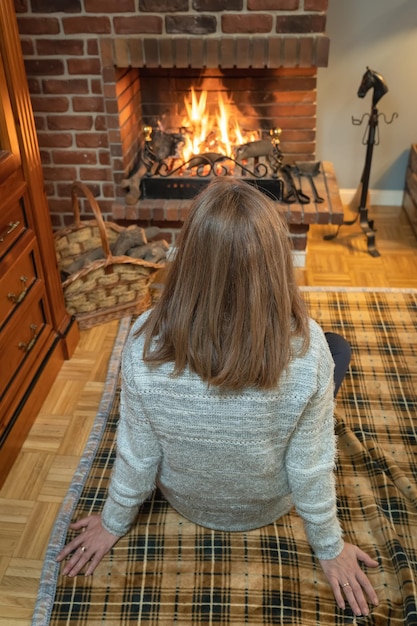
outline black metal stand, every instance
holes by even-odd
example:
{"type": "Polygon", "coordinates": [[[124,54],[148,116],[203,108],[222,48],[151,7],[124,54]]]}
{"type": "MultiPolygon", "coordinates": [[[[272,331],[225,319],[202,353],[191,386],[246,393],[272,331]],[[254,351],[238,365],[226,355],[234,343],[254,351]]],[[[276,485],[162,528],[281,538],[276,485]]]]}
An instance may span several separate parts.
{"type": "MultiPolygon", "coordinates": [[[[379,117],[380,117],[376,104],[379,100],[388,90],[388,89],[381,75],[367,68],[358,91],[358,96],[363,97],[370,87],[374,88],[371,111],[370,115],[366,114],[359,120],[352,118],[352,123],[356,125],[361,125],[365,117],[369,117],[367,132],[365,134],[363,143],[367,144],[365,162],[360,182],[361,186],[360,200],[358,210],[358,215],[352,220],[348,220],[339,225],[335,233],[323,236],[325,240],[331,240],[336,238],[342,226],[349,226],[355,224],[359,218],[360,226],[367,239],[367,249],[369,254],[374,257],[379,257],[380,254],[376,247],[375,240],[375,231],[373,220],[368,220],[368,214],[367,201],[372,160],[374,145],[379,142],[376,141],[379,117]]],[[[390,121],[387,121],[384,116],[385,123],[390,124],[398,114],[394,113],[390,121]]]]}
{"type": "Polygon", "coordinates": [[[375,245],[375,231],[373,221],[368,219],[368,214],[367,201],[373,150],[375,143],[376,131],[378,124],[378,112],[377,107],[372,107],[372,111],[369,119],[367,145],[365,163],[361,179],[361,188],[360,201],[358,209],[358,215],[352,220],[345,221],[339,225],[335,233],[323,236],[325,240],[331,240],[337,237],[341,226],[349,226],[355,224],[359,217],[359,222],[362,230],[366,236],[367,240],[367,248],[370,255],[374,257],[381,256],[375,245]]]}

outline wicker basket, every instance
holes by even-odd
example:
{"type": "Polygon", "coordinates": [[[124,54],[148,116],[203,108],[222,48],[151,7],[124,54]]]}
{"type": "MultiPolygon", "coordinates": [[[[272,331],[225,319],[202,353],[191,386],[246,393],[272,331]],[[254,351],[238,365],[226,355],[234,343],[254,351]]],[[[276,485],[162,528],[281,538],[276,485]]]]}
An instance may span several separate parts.
{"type": "Polygon", "coordinates": [[[105,257],[92,262],[79,271],[72,274],[63,282],[64,296],[68,312],[75,315],[81,329],[89,328],[95,325],[133,314],[139,314],[151,306],[150,284],[153,276],[160,268],[164,267],[164,263],[153,263],[127,256],[112,256],[110,249],[110,233],[119,233],[124,229],[112,223],[109,227],[103,219],[97,202],[91,192],[84,184],[77,181],[72,186],[72,204],[76,221],[74,226],[56,234],[57,254],[66,267],[89,249],[102,246],[105,257]],[[81,223],[79,219],[78,191],[84,192],[96,217],[94,221],[81,223]],[[88,240],[89,234],[96,239],[94,247],[88,240]],[[64,238],[69,242],[67,248],[63,244],[64,238]],[[68,253],[73,248],[73,257],[68,253]],[[99,236],[98,240],[95,232],[97,228],[99,236]],[[77,230],[76,223],[80,224],[77,230]]]}
{"type": "Polygon", "coordinates": [[[110,245],[114,243],[120,234],[125,228],[110,221],[103,221],[100,210],[94,212],[96,219],[81,222],[77,189],[83,192],[87,198],[92,209],[97,208],[97,203],[92,193],[87,186],[77,181],[73,183],[72,194],[72,208],[74,216],[74,220],[73,224],[58,231],[54,234],[56,252],[59,271],[64,270],[80,257],[91,250],[98,248],[102,245],[102,238],[100,230],[103,224],[107,235],[107,239],[110,245]]]}

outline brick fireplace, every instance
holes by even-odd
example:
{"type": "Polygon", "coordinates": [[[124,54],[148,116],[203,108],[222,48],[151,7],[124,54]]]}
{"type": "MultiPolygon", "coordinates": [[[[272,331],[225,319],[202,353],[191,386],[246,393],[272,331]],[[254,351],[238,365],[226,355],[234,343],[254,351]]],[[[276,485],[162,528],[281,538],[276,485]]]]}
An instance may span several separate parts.
{"type": "Polygon", "coordinates": [[[132,206],[126,203],[123,181],[135,165],[143,140],[143,128],[153,104],[145,100],[150,85],[166,81],[168,94],[174,84],[198,82],[204,74],[223,80],[224,89],[247,111],[248,105],[267,124],[282,127],[281,148],[284,155],[295,160],[313,160],[315,156],[316,102],[316,68],[328,66],[329,40],[325,33],[327,0],[14,0],[43,162],[46,189],[54,228],[58,228],[72,221],[70,210],[70,188],[73,180],[80,180],[90,187],[108,219],[160,225],[166,239],[173,241],[187,210],[186,205],[168,201],[140,200],[132,206]]]}

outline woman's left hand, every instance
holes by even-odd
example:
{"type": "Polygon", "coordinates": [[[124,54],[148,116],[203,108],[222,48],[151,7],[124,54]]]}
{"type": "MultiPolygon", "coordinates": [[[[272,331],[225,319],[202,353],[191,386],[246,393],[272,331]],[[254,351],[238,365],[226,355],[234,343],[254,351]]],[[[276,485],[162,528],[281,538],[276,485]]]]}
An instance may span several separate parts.
{"type": "Polygon", "coordinates": [[[327,560],[320,559],[321,566],[332,588],[337,603],[340,608],[345,609],[345,598],[355,615],[369,615],[368,601],[374,605],[378,605],[378,597],[370,581],[359,565],[359,560],[369,567],[376,567],[380,564],[356,546],[345,542],[343,550],[336,558],[327,560]]]}
{"type": "Polygon", "coordinates": [[[102,526],[101,515],[93,515],[81,519],[70,525],[71,530],[81,530],[81,533],[65,546],[58,555],[57,560],[59,563],[72,553],[71,557],[65,565],[62,571],[63,575],[67,575],[71,577],[75,576],[87,565],[85,572],[86,576],[91,575],[104,556],[105,556],[120,538],[110,533],[102,526]]]}

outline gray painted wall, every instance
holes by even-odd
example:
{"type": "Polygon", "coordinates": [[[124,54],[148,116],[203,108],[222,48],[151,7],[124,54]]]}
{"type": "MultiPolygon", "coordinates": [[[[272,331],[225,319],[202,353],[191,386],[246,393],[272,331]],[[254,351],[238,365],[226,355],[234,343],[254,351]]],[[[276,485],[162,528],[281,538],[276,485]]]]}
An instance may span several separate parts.
{"type": "Polygon", "coordinates": [[[378,103],[378,110],[389,119],[395,111],[399,116],[388,126],[379,118],[379,145],[374,147],[369,190],[403,190],[410,145],[417,142],[417,0],[329,0],[327,32],[331,40],[329,66],[318,71],[317,125],[317,159],[333,161],[340,188],[355,190],[359,183],[365,159],[366,147],[362,143],[367,125],[366,119],[361,126],[352,126],[351,117],[360,118],[371,110],[372,90],[362,99],[357,96],[357,90],[367,66],[381,74],[387,83],[389,90],[378,103]]]}

